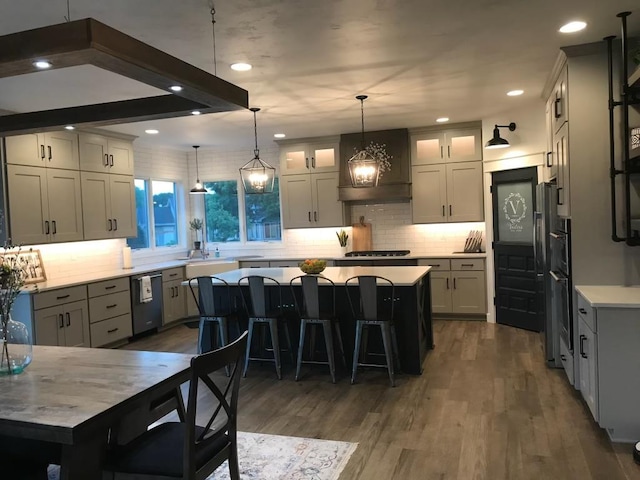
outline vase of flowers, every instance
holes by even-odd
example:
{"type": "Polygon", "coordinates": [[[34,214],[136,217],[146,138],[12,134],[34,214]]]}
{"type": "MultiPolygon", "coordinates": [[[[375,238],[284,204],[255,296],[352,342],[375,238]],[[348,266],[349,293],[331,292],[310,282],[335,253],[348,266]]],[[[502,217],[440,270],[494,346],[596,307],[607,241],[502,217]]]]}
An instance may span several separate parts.
{"type": "Polygon", "coordinates": [[[15,249],[11,246],[5,246],[1,259],[0,270],[0,375],[6,375],[19,374],[31,363],[33,350],[32,341],[29,330],[25,324],[12,318],[11,312],[14,302],[25,282],[25,272],[20,263],[19,256],[20,248],[15,249]]]}

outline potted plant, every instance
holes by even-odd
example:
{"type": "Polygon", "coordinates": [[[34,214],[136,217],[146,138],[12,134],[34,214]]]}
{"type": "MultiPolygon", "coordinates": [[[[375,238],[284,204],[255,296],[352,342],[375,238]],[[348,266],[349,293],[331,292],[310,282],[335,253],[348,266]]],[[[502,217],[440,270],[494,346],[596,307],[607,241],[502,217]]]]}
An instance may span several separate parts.
{"type": "Polygon", "coordinates": [[[199,239],[198,232],[202,230],[203,228],[203,223],[201,219],[197,218],[193,218],[189,223],[190,229],[194,231],[195,231],[195,235],[194,248],[196,250],[200,250],[201,246],[201,242],[199,239]]]}

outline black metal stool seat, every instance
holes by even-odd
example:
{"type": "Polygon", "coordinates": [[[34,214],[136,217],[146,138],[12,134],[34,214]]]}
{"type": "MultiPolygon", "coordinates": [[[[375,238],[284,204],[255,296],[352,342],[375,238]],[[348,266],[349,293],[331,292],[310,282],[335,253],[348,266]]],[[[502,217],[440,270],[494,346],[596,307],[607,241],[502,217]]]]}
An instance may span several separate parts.
{"type": "Polygon", "coordinates": [[[287,323],[287,319],[282,308],[282,294],[279,282],[271,277],[253,275],[239,278],[238,283],[248,319],[248,344],[246,352],[243,377],[247,375],[249,361],[274,361],[278,379],[282,379],[281,368],[281,350],[279,336],[280,331],[279,326],[283,326],[288,349],[293,364],[294,360],[292,345],[287,323]],[[255,324],[268,326],[272,344],[270,349],[273,353],[273,358],[252,357],[250,353],[255,324]],[[267,290],[268,285],[277,288],[277,305],[273,306],[269,305],[267,290]]]}
{"type": "Polygon", "coordinates": [[[391,386],[395,387],[395,366],[398,362],[397,358],[398,352],[397,341],[394,323],[395,286],[391,281],[383,277],[371,275],[353,276],[345,281],[345,285],[349,302],[356,325],[351,383],[355,383],[358,367],[387,367],[391,386]],[[385,365],[364,362],[360,362],[360,350],[364,339],[366,355],[367,334],[366,329],[370,326],[379,326],[381,331],[385,358],[385,365]],[[356,287],[359,294],[359,299],[357,303],[351,290],[356,287]]]}
{"type": "Polygon", "coordinates": [[[335,331],[343,363],[346,367],[342,337],[339,324],[339,319],[336,314],[335,301],[335,283],[322,275],[302,275],[291,279],[290,284],[297,312],[300,318],[300,332],[295,380],[299,380],[302,363],[328,365],[333,383],[336,383],[335,368],[335,359],[333,335],[335,331]],[[310,360],[303,360],[304,343],[307,325],[322,327],[326,347],[327,361],[314,361],[315,347],[315,331],[311,332],[310,360]],[[321,287],[331,293],[330,303],[332,309],[324,312],[320,310],[319,282],[327,284],[321,287]],[[299,302],[294,287],[299,281],[301,284],[302,296],[302,302],[299,302]]]}

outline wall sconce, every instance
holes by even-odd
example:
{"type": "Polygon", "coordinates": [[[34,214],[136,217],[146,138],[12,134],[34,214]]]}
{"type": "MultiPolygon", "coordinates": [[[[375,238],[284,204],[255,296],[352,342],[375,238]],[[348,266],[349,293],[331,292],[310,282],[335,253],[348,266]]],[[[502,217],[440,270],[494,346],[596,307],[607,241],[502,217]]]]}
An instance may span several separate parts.
{"type": "Polygon", "coordinates": [[[516,131],[516,124],[513,122],[507,125],[495,125],[493,132],[493,138],[486,143],[485,148],[487,149],[491,149],[506,148],[510,147],[510,143],[507,140],[500,137],[499,128],[507,128],[511,131],[516,131]]]}

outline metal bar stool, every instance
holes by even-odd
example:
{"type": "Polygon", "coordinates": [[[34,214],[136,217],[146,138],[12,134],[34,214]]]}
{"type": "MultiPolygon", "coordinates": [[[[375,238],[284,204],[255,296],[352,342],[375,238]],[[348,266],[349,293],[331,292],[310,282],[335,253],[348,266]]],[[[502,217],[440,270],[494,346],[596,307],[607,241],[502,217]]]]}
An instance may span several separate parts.
{"type": "Polygon", "coordinates": [[[285,315],[282,306],[282,293],[280,283],[276,280],[270,277],[255,275],[241,277],[238,281],[244,306],[248,319],[248,344],[246,352],[243,377],[246,377],[250,360],[266,361],[274,361],[278,379],[282,379],[281,370],[281,353],[279,337],[279,324],[283,324],[285,337],[293,365],[294,360],[291,340],[285,315]],[[250,353],[255,324],[268,326],[273,350],[274,358],[270,359],[259,357],[251,357],[250,353]],[[267,286],[277,287],[277,306],[269,305],[267,286]]]}
{"type": "MultiPolygon", "coordinates": [[[[353,276],[345,281],[345,285],[349,302],[356,325],[356,334],[353,359],[351,383],[354,384],[356,380],[357,368],[361,366],[374,367],[386,367],[390,378],[391,386],[395,387],[395,375],[394,366],[397,361],[398,348],[394,323],[394,310],[395,288],[393,282],[383,277],[371,275],[353,276]],[[385,365],[368,363],[360,362],[359,358],[364,329],[372,325],[380,326],[384,349],[385,365]],[[356,286],[359,293],[359,300],[357,304],[352,291],[356,286]]],[[[365,339],[365,355],[366,351],[366,337],[365,339]]]]}
{"type": "Polygon", "coordinates": [[[333,336],[333,329],[335,331],[342,358],[343,364],[346,366],[342,337],[339,324],[339,320],[336,314],[336,304],[335,283],[322,275],[300,275],[290,280],[290,286],[296,309],[300,319],[300,333],[297,358],[295,381],[300,378],[301,363],[316,364],[328,364],[333,384],[336,383],[335,370],[335,360],[333,336]],[[306,329],[307,325],[315,326],[322,326],[326,346],[327,362],[314,360],[315,348],[315,330],[311,331],[311,341],[310,360],[303,361],[303,353],[306,329]],[[330,292],[331,298],[329,304],[331,309],[323,312],[320,308],[319,289],[320,283],[324,283],[323,290],[330,292]],[[299,302],[295,287],[301,283],[302,302],[299,302]]]}

